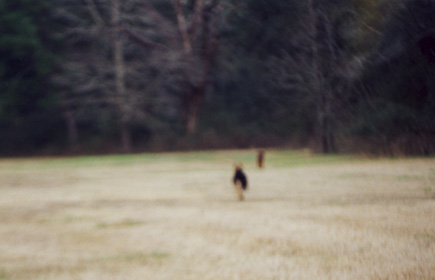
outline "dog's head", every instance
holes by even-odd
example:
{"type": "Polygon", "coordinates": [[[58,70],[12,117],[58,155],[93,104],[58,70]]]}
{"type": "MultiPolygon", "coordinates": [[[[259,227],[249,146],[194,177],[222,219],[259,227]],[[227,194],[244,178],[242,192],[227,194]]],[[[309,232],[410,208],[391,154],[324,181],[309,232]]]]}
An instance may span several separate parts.
{"type": "Polygon", "coordinates": [[[238,164],[234,164],[234,169],[235,171],[239,171],[243,170],[243,165],[240,163],[236,163],[238,164]]]}

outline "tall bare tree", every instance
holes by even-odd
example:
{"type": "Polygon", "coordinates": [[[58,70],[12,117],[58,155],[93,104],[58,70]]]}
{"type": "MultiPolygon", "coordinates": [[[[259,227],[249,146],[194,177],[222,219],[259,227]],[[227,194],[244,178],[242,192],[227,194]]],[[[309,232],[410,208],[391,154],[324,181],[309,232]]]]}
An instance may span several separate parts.
{"type": "Polygon", "coordinates": [[[150,81],[149,72],[158,62],[151,60],[147,51],[140,48],[131,40],[133,34],[145,44],[145,38],[154,31],[151,27],[150,19],[142,0],[103,0],[99,1],[91,0],[84,0],[80,3],[65,0],[68,5],[59,8],[58,13],[64,20],[66,27],[63,35],[67,44],[68,51],[63,73],[55,78],[65,89],[63,95],[65,114],[70,133],[71,142],[77,142],[77,136],[76,119],[84,115],[89,119],[96,109],[101,108],[117,119],[122,149],[127,153],[132,147],[131,131],[132,123],[139,122],[146,123],[151,118],[149,110],[154,100],[155,95],[156,81],[150,81]],[[140,29],[141,36],[134,33],[135,29],[140,29]],[[86,108],[95,108],[86,111],[86,108]]]}
{"type": "Polygon", "coordinates": [[[309,0],[303,9],[304,13],[296,23],[297,29],[291,34],[287,48],[282,50],[282,54],[272,59],[271,68],[272,77],[276,80],[278,86],[291,92],[299,98],[298,103],[304,107],[310,107],[315,113],[316,132],[322,151],[326,153],[336,152],[335,133],[337,117],[341,103],[341,98],[350,83],[362,66],[363,57],[355,55],[350,51],[349,36],[354,33],[352,21],[353,11],[348,7],[335,7],[321,1],[309,0]]]}
{"type": "Polygon", "coordinates": [[[211,81],[211,70],[213,62],[216,56],[219,39],[218,34],[213,16],[219,8],[220,0],[214,0],[207,1],[203,0],[185,1],[177,0],[172,0],[173,6],[176,13],[178,30],[183,52],[183,63],[184,61],[183,77],[181,81],[183,114],[185,123],[185,130],[187,134],[193,134],[196,130],[201,106],[208,87],[211,81]],[[190,5],[190,9],[186,6],[190,5]]]}
{"type": "Polygon", "coordinates": [[[76,111],[83,112],[83,108],[102,107],[117,118],[123,151],[129,151],[132,144],[131,133],[131,125],[139,120],[152,119],[148,109],[156,107],[153,98],[157,98],[169,115],[173,115],[176,102],[180,105],[178,112],[182,118],[186,134],[193,134],[196,130],[201,106],[206,93],[212,79],[211,73],[213,62],[217,54],[219,31],[219,15],[223,8],[219,0],[161,0],[157,1],[139,0],[84,0],[79,3],[69,0],[62,0],[71,3],[58,11],[68,23],[67,31],[64,35],[71,49],[70,56],[64,68],[69,74],[61,76],[65,89],[64,100],[65,116],[69,129],[71,142],[76,142],[78,131],[75,127],[79,115],[76,111]],[[168,13],[167,6],[173,9],[168,13]],[[162,3],[167,8],[161,8],[162,3]]]}
{"type": "MultiPolygon", "coordinates": [[[[119,122],[121,134],[122,147],[125,152],[129,151],[131,147],[131,136],[129,126],[132,117],[131,110],[131,105],[128,101],[125,77],[125,71],[124,48],[122,38],[118,32],[114,32],[112,41],[113,57],[113,62],[115,78],[115,94],[118,96],[116,104],[120,115],[120,120],[119,122]]],[[[111,25],[114,27],[120,26],[121,20],[121,13],[120,0],[112,0],[111,7],[111,25]]]]}
{"type": "Polygon", "coordinates": [[[184,124],[185,134],[192,134],[197,130],[198,118],[205,95],[212,80],[211,72],[219,44],[219,27],[222,23],[219,16],[223,8],[220,0],[166,0],[162,1],[144,1],[143,4],[154,28],[159,35],[156,41],[139,34],[140,30],[134,30],[123,26],[122,31],[135,41],[147,49],[156,49],[160,51],[154,59],[159,60],[161,65],[165,64],[168,70],[168,79],[176,83],[181,96],[181,112],[184,124]],[[165,15],[165,11],[156,7],[156,3],[166,3],[172,6],[175,18],[165,15]]]}

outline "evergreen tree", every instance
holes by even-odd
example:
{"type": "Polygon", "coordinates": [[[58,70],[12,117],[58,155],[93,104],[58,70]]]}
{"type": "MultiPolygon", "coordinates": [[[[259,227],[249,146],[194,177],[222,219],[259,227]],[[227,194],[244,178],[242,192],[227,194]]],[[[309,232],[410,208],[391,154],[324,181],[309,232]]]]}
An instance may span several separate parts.
{"type": "Polygon", "coordinates": [[[56,60],[52,50],[55,46],[55,42],[51,36],[52,25],[48,20],[50,13],[49,6],[40,1],[22,0],[6,0],[0,2],[0,142],[1,150],[6,151],[13,149],[21,149],[25,147],[39,147],[51,140],[54,126],[56,122],[55,113],[56,101],[50,89],[49,75],[55,65],[56,60]]]}

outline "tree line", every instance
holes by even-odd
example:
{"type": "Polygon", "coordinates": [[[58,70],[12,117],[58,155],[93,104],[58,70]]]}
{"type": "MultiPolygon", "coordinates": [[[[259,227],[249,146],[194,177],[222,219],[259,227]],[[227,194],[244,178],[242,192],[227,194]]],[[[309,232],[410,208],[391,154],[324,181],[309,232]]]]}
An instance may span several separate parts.
{"type": "Polygon", "coordinates": [[[304,1],[288,0],[47,0],[2,0],[0,4],[0,154],[21,154],[77,152],[124,152],[197,148],[225,148],[285,145],[295,147],[307,146],[326,153],[357,151],[388,154],[434,154],[435,143],[435,0],[310,0],[304,1]]]}

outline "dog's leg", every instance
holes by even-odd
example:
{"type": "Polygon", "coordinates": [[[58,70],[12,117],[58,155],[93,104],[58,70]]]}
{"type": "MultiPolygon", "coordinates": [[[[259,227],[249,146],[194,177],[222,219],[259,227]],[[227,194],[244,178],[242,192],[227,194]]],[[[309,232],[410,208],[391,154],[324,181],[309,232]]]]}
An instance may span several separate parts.
{"type": "Polygon", "coordinates": [[[235,184],[235,188],[237,196],[239,200],[239,201],[243,201],[244,199],[242,184],[238,179],[235,184]]]}

